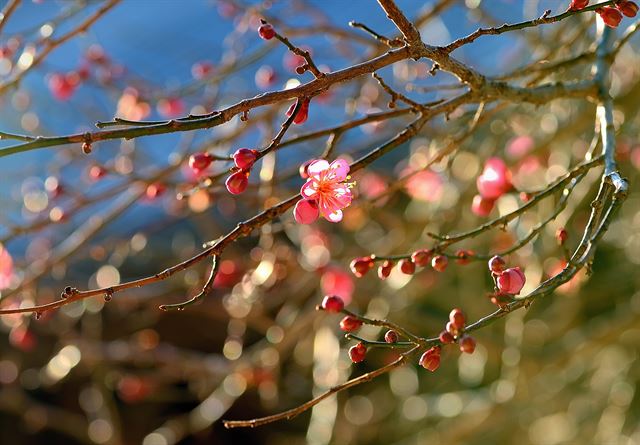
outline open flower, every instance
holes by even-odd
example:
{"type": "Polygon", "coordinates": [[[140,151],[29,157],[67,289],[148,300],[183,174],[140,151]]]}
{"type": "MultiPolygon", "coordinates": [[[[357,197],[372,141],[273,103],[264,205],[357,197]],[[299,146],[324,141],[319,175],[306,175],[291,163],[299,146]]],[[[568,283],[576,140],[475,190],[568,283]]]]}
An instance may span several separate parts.
{"type": "Polygon", "coordinates": [[[337,159],[330,164],[325,160],[316,160],[310,163],[307,168],[308,179],[301,189],[301,193],[303,200],[296,206],[298,211],[294,212],[294,216],[299,223],[306,224],[313,222],[308,218],[299,218],[298,215],[311,212],[302,212],[301,202],[310,201],[314,201],[317,205],[319,214],[331,222],[338,222],[342,220],[343,215],[342,210],[350,205],[353,197],[351,189],[353,184],[343,182],[347,179],[350,168],[348,163],[342,159],[337,159]]]}

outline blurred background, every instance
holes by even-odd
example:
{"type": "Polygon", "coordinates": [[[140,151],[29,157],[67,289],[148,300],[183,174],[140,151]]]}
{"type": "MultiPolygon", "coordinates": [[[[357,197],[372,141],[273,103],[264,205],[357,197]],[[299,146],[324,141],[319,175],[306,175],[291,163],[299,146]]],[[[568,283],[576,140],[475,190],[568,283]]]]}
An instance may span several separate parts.
{"type": "MultiPolygon", "coordinates": [[[[620,169],[629,178],[631,194],[599,247],[590,274],[582,273],[548,297],[475,333],[476,353],[462,355],[454,348],[444,348],[441,368],[432,374],[413,363],[330,398],[296,418],[254,429],[226,430],[219,420],[261,417],[299,405],[333,385],[379,367],[398,356],[386,350],[371,350],[362,364],[352,365],[336,317],[313,310],[324,294],[340,294],[354,312],[389,319],[424,337],[439,333],[452,307],[462,307],[471,321],[496,310],[487,297],[494,285],[483,261],[451,265],[443,274],[426,268],[411,276],[395,271],[383,282],[372,272],[359,280],[349,272],[348,263],[357,256],[401,254],[433,246],[426,232],[458,233],[486,221],[469,211],[476,181],[486,158],[498,155],[508,163],[517,190],[538,191],[582,161],[594,135],[595,105],[587,100],[557,100],[543,106],[497,102],[486,105],[471,132],[478,105],[466,105],[446,118],[436,117],[411,141],[355,175],[357,197],[340,224],[296,225],[290,212],[225,250],[214,289],[201,304],[180,312],[159,312],[158,305],[181,301],[197,293],[208,276],[204,263],[161,283],[117,294],[109,302],[94,297],[40,316],[2,316],[0,326],[0,443],[15,444],[312,444],[459,444],[528,443],[535,444],[640,444],[639,350],[640,340],[640,197],[638,193],[640,72],[639,37],[635,34],[617,55],[612,74],[620,169]],[[433,164],[430,160],[445,149],[449,154],[433,164]]],[[[122,0],[88,29],[57,47],[39,64],[31,68],[35,54],[91,17],[106,2],[89,0],[22,0],[0,32],[0,131],[30,135],[60,135],[93,130],[96,122],[114,119],[155,120],[208,112],[266,91],[291,87],[312,80],[311,74],[295,74],[299,61],[277,42],[260,40],[256,31],[263,16],[297,45],[308,48],[323,71],[338,70],[386,52],[386,48],[347,22],[354,19],[391,38],[396,31],[376,3],[286,0],[269,2],[122,0]],[[25,68],[20,83],[3,88],[25,68]]],[[[240,147],[265,148],[280,126],[289,103],[252,110],[246,123],[238,118],[211,130],[96,143],[88,156],[75,144],[0,157],[0,295],[3,308],[52,302],[67,285],[83,289],[107,286],[157,273],[198,253],[203,243],[220,237],[240,222],[299,191],[298,165],[323,153],[332,133],[286,145],[257,164],[247,193],[232,197],[216,175],[229,169],[228,161],[216,162],[200,176],[186,166],[189,154],[204,150],[223,157],[240,147]]],[[[595,35],[595,14],[583,14],[553,25],[483,38],[456,51],[454,55],[483,73],[523,86],[590,77],[595,35]]],[[[570,2],[550,0],[397,1],[419,28],[427,44],[446,44],[476,29],[564,11],[570,2]]],[[[553,236],[559,227],[567,227],[569,249],[579,241],[600,178],[596,168],[576,187],[566,209],[529,244],[506,259],[526,270],[526,292],[561,269],[566,254],[553,236]]],[[[307,123],[289,129],[285,141],[374,113],[389,112],[390,96],[368,75],[313,98],[307,123]]],[[[444,72],[429,73],[431,61],[403,61],[379,71],[389,84],[421,103],[452,97],[465,90],[444,72]]],[[[337,134],[332,156],[355,160],[411,123],[412,113],[401,113],[337,134]]],[[[497,229],[456,246],[485,254],[506,248],[554,211],[558,197],[552,197],[501,230],[497,229]]],[[[491,218],[507,213],[523,203],[517,192],[499,199],[491,218]]],[[[359,335],[378,340],[385,331],[365,326],[359,335]]],[[[620,36],[635,20],[626,18],[616,33],[620,36]]],[[[2,139],[0,149],[17,143],[2,139]]]]}

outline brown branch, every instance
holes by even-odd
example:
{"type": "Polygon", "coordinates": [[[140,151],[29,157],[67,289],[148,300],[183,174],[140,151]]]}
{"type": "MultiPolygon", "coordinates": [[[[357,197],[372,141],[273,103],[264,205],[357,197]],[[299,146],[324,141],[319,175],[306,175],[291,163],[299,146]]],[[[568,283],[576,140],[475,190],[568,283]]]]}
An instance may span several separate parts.
{"type": "Polygon", "coordinates": [[[394,369],[404,364],[409,356],[416,352],[419,346],[417,346],[402,354],[394,361],[382,367],[341,384],[331,388],[319,396],[295,408],[274,415],[250,420],[244,420],[234,421],[224,420],[223,423],[226,428],[251,427],[255,427],[285,419],[290,419],[306,411],[319,403],[323,400],[336,393],[369,381],[394,369]]]}
{"type": "MultiPolygon", "coordinates": [[[[313,60],[309,51],[304,50],[294,45],[284,36],[274,30],[274,36],[281,42],[293,53],[305,59],[306,65],[304,68],[309,71],[317,78],[321,78],[326,75],[320,71],[313,60]]],[[[262,19],[262,25],[267,24],[267,22],[262,19]]]]}
{"type": "Polygon", "coordinates": [[[22,0],[10,0],[5,6],[0,15],[0,35],[2,31],[8,20],[13,13],[20,4],[22,0]]]}
{"type": "Polygon", "coordinates": [[[611,0],[588,6],[579,10],[568,10],[561,14],[554,16],[550,16],[551,10],[545,11],[543,15],[535,19],[514,24],[504,24],[498,27],[486,28],[481,28],[466,36],[458,39],[444,47],[445,53],[450,53],[462,46],[471,43],[481,36],[486,35],[496,35],[511,31],[524,29],[537,26],[544,24],[548,24],[558,22],[574,15],[594,11],[599,8],[614,4],[616,0],[611,0]]]}
{"type": "Polygon", "coordinates": [[[398,39],[390,39],[378,33],[366,25],[362,23],[354,21],[350,21],[349,26],[356,28],[360,28],[372,36],[378,41],[392,48],[401,46],[404,44],[398,39]]]}
{"type": "Polygon", "coordinates": [[[417,46],[422,43],[421,37],[419,32],[412,22],[408,20],[404,14],[397,6],[393,0],[378,0],[378,2],[388,17],[396,26],[403,35],[405,40],[409,46],[417,46]]]}
{"type": "Polygon", "coordinates": [[[190,299],[180,303],[163,305],[159,306],[159,309],[164,311],[175,310],[182,311],[188,306],[195,303],[208,294],[211,290],[213,286],[215,278],[217,274],[219,267],[219,259],[218,255],[213,255],[211,269],[210,274],[201,291],[190,299]]]}

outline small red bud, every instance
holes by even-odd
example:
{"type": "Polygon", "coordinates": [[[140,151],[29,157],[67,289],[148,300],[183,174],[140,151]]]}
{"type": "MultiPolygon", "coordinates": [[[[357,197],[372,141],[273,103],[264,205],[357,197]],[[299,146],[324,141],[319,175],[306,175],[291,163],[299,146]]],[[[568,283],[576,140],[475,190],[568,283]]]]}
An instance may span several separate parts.
{"type": "Polygon", "coordinates": [[[472,354],[475,350],[476,344],[475,340],[472,337],[468,336],[464,336],[460,339],[459,343],[460,351],[466,353],[472,354]]]}
{"type": "Polygon", "coordinates": [[[428,249],[423,249],[412,252],[411,258],[416,265],[421,267],[425,267],[430,263],[432,255],[432,251],[428,249]]]}
{"type": "Polygon", "coordinates": [[[363,277],[374,265],[374,260],[370,257],[360,257],[352,260],[350,264],[350,268],[354,275],[359,278],[363,277]]]}
{"type": "Polygon", "coordinates": [[[82,150],[84,154],[90,154],[92,151],[92,147],[91,143],[87,142],[83,142],[82,146],[82,150]]]}
{"type": "Polygon", "coordinates": [[[189,158],[188,165],[194,172],[198,173],[204,170],[209,167],[213,160],[212,156],[208,153],[201,152],[192,154],[189,158]]]}
{"type": "Polygon", "coordinates": [[[342,331],[349,332],[355,331],[361,327],[363,323],[362,321],[352,316],[345,316],[340,322],[340,328],[342,331]]]}
{"type": "Polygon", "coordinates": [[[324,310],[331,313],[338,313],[344,309],[344,302],[341,297],[337,296],[325,296],[322,302],[320,307],[324,310]]]}
{"type": "Polygon", "coordinates": [[[258,153],[256,150],[245,148],[240,148],[233,153],[232,157],[236,166],[243,170],[250,169],[253,165],[257,158],[258,153]]]}
{"type": "Polygon", "coordinates": [[[387,260],[386,259],[380,267],[379,265],[378,272],[378,277],[382,280],[386,279],[390,274],[394,265],[393,261],[387,260]]]}
{"type": "Polygon", "coordinates": [[[423,353],[419,360],[419,364],[426,369],[433,372],[439,368],[441,356],[440,355],[440,348],[437,346],[435,346],[423,353]]]}
{"type": "Polygon", "coordinates": [[[394,343],[398,342],[398,335],[396,331],[392,330],[388,330],[385,334],[384,338],[386,343],[394,343]]]}
{"type": "Polygon", "coordinates": [[[607,6],[600,8],[596,9],[596,13],[598,13],[606,25],[613,28],[617,27],[621,21],[623,17],[621,13],[616,8],[607,6]]]}
{"type": "Polygon", "coordinates": [[[348,352],[350,358],[353,363],[359,363],[364,361],[367,350],[365,345],[362,343],[358,343],[350,348],[348,352]]]}
{"type": "Polygon", "coordinates": [[[446,323],[445,330],[454,336],[457,336],[459,332],[459,330],[455,327],[451,321],[450,321],[446,323]]]}
{"type": "Polygon", "coordinates": [[[235,195],[243,193],[246,189],[248,185],[248,181],[249,171],[237,171],[229,176],[225,182],[225,186],[230,193],[235,195]]]}
{"type": "Polygon", "coordinates": [[[495,274],[500,274],[504,271],[506,264],[505,260],[500,256],[496,255],[491,258],[488,263],[489,270],[495,274]]]}
{"type": "Polygon", "coordinates": [[[444,344],[449,344],[454,342],[455,341],[454,337],[451,333],[446,330],[443,330],[439,335],[439,340],[444,344]]]}
{"type": "MultiPolygon", "coordinates": [[[[309,106],[309,100],[304,100],[301,105],[293,121],[294,124],[298,125],[303,123],[307,121],[308,116],[309,106]]],[[[289,107],[286,113],[287,116],[291,116],[296,108],[298,101],[297,101],[289,107]]]]}
{"type": "Polygon", "coordinates": [[[412,275],[415,271],[415,264],[411,259],[407,259],[405,258],[400,261],[399,265],[401,272],[408,275],[412,275]]]}
{"type": "Polygon", "coordinates": [[[275,31],[273,27],[269,24],[267,23],[263,23],[258,29],[258,33],[261,38],[265,40],[269,40],[273,38],[275,35],[275,31]]]}
{"type": "Polygon", "coordinates": [[[448,265],[448,259],[446,256],[442,255],[438,255],[434,257],[433,256],[431,263],[433,269],[439,272],[444,272],[446,269],[448,265]]]}
{"type": "Polygon", "coordinates": [[[519,294],[523,287],[526,281],[526,277],[519,267],[506,269],[504,272],[497,277],[497,286],[501,293],[513,295],[519,294]]]}
{"type": "Polygon", "coordinates": [[[589,1],[590,0],[572,0],[570,6],[569,5],[569,10],[580,10],[584,8],[588,5],[589,1]]]}
{"type": "Polygon", "coordinates": [[[634,17],[637,15],[639,8],[635,2],[631,1],[621,1],[616,4],[616,8],[623,14],[628,17],[634,17]]]}
{"type": "Polygon", "coordinates": [[[465,317],[461,309],[457,308],[455,308],[450,312],[449,316],[449,320],[454,328],[457,330],[460,330],[464,328],[465,324],[465,317]]]}

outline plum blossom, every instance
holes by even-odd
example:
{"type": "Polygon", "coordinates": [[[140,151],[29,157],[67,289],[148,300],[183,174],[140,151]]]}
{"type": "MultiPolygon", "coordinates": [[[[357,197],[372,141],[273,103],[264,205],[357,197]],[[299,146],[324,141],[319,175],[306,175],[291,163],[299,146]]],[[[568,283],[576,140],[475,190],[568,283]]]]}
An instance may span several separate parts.
{"type": "Polygon", "coordinates": [[[351,189],[354,184],[343,182],[347,179],[350,168],[348,163],[342,159],[337,159],[330,164],[325,160],[316,160],[310,163],[306,170],[308,177],[306,182],[301,189],[302,200],[297,203],[294,215],[296,221],[302,224],[308,224],[314,221],[319,215],[331,222],[340,222],[344,216],[342,210],[350,205],[353,197],[351,189]],[[309,201],[315,201],[316,207],[309,201]]]}

